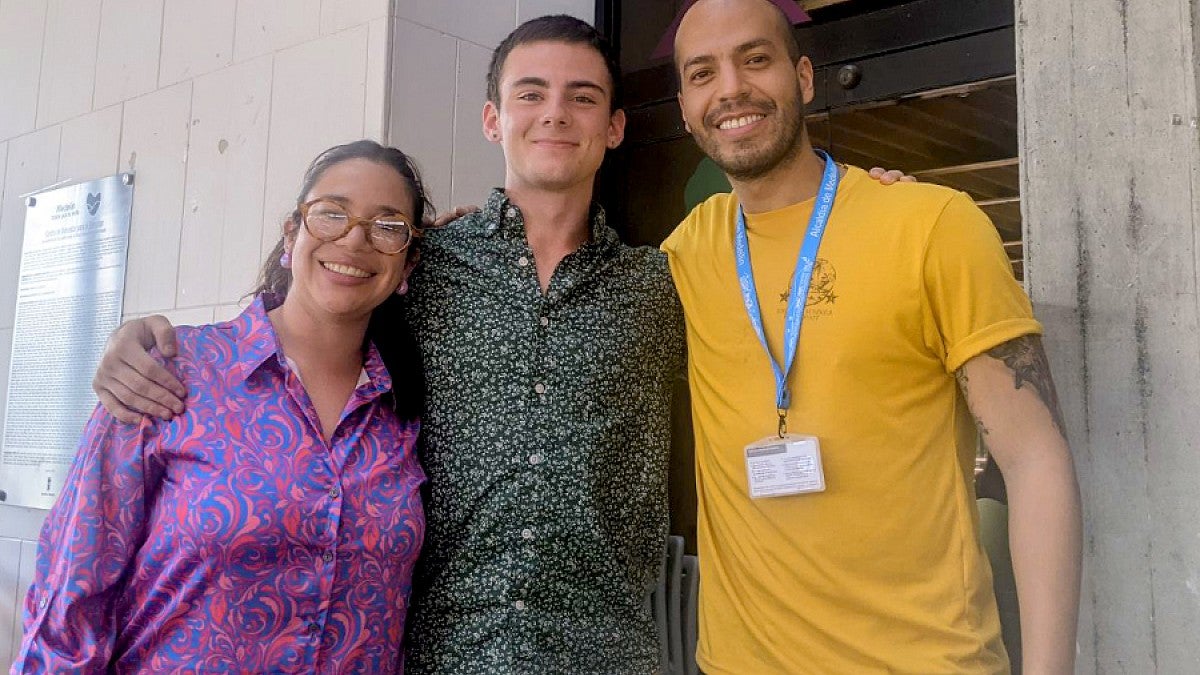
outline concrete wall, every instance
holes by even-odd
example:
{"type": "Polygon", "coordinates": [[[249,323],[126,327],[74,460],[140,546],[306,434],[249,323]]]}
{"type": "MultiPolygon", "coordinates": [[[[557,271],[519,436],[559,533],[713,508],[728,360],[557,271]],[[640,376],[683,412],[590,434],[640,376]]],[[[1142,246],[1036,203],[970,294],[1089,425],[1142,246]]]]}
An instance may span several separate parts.
{"type": "Polygon", "coordinates": [[[1197,92],[1200,3],[1196,0],[1017,0],[1023,202],[1026,227],[1027,278],[1037,311],[1046,324],[1050,353],[1079,470],[1085,510],[1085,576],[1079,641],[1079,673],[1200,673],[1196,634],[1200,621],[1200,439],[1200,323],[1197,231],[1200,226],[1200,127],[1197,92]]]}
{"type": "MultiPolygon", "coordinates": [[[[520,21],[547,13],[568,13],[592,21],[594,0],[212,0],[202,3],[179,0],[0,0],[0,151],[0,430],[3,424],[25,194],[62,182],[75,182],[133,169],[137,174],[124,312],[129,317],[161,312],[177,323],[204,323],[234,316],[295,197],[303,167],[325,146],[358,138],[386,139],[418,157],[438,206],[481,202],[504,177],[500,150],[483,139],[479,126],[489,51],[520,21]]],[[[0,670],[5,670],[20,636],[19,607],[29,582],[36,539],[45,511],[0,505],[0,670]]]]}

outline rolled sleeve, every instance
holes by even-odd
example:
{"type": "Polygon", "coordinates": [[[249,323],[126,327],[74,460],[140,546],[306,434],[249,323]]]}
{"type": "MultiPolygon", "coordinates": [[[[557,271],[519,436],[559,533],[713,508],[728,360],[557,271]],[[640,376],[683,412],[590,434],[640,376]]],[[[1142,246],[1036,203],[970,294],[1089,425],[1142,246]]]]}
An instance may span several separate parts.
{"type": "Polygon", "coordinates": [[[965,194],[958,193],[947,202],[930,233],[924,256],[924,297],[929,338],[940,352],[947,372],[954,372],[970,359],[1014,338],[1042,332],[1042,326],[1033,316],[1030,301],[1015,277],[999,236],[989,219],[965,194]]]}

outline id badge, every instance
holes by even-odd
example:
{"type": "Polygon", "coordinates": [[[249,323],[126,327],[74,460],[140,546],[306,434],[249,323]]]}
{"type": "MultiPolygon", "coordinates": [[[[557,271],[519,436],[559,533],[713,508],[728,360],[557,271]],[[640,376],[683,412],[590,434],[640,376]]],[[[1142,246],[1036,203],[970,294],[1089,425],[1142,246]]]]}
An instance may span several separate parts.
{"type": "Polygon", "coordinates": [[[818,438],[814,436],[788,434],[781,438],[776,435],[762,439],[745,447],[745,453],[749,492],[752,499],[817,492],[826,490],[818,438]]]}

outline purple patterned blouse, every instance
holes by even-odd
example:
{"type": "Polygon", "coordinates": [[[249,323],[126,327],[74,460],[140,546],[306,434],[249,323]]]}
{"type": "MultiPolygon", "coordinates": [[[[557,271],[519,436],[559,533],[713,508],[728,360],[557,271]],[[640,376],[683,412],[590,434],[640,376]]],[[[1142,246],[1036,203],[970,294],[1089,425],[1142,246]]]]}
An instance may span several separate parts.
{"type": "Polygon", "coordinates": [[[402,673],[402,645],[413,568],[424,537],[424,517],[418,488],[425,478],[413,452],[419,423],[398,420],[389,405],[390,377],[373,345],[366,358],[364,377],[346,405],[330,444],[324,441],[316,412],[294,370],[286,364],[261,298],[232,322],[179,330],[176,371],[189,390],[185,413],[168,422],[145,419],[138,425],[123,425],[98,407],[87,426],[67,483],[40,534],[35,579],[24,604],[24,633],[12,673],[402,673]]]}

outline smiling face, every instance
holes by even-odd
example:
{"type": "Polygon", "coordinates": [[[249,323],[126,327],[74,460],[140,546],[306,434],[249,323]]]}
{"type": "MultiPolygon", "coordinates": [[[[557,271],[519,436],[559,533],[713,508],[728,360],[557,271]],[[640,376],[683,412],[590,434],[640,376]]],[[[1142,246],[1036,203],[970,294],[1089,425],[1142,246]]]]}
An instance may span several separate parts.
{"type": "Polygon", "coordinates": [[[812,101],[812,66],[805,56],[794,62],[788,51],[790,27],[777,9],[763,0],[701,0],[687,12],[676,35],[675,56],[680,82],[679,100],[685,125],[702,150],[734,180],[750,180],[763,176],[801,152],[807,142],[803,123],[804,105],[812,101]]]}
{"type": "Polygon", "coordinates": [[[612,82],[603,58],[597,50],[586,44],[542,41],[521,44],[507,54],[500,77],[499,101],[487,101],[483,111],[483,129],[486,137],[502,145],[506,161],[506,188],[561,192],[591,184],[607,149],[616,147],[623,137],[625,115],[621,110],[611,111],[612,82]]]}
{"type": "MultiPolygon", "coordinates": [[[[408,273],[408,248],[395,255],[384,255],[373,248],[363,227],[356,227],[343,237],[326,243],[313,236],[306,227],[290,221],[284,225],[288,231],[286,246],[291,258],[292,284],[285,301],[302,307],[308,316],[339,320],[360,320],[369,317],[371,311],[395,291],[408,273]]],[[[387,215],[400,216],[409,223],[414,209],[414,197],[405,179],[392,167],[365,159],[356,158],[342,161],[327,168],[304,197],[305,203],[320,199],[340,205],[350,215],[365,218],[387,215]]]]}

